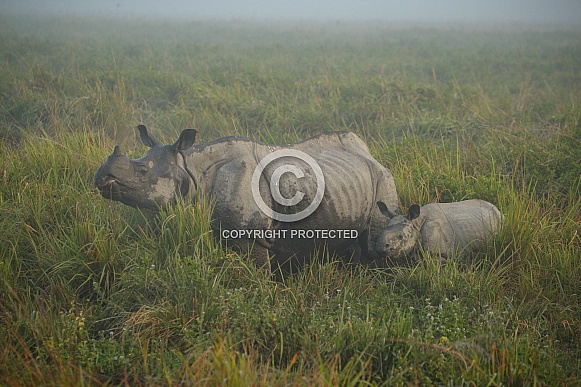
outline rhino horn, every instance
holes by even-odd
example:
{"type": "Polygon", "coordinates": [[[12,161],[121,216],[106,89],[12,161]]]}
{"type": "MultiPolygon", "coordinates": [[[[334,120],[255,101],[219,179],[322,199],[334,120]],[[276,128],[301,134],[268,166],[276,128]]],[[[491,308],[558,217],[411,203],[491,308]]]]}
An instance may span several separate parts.
{"type": "Polygon", "coordinates": [[[116,157],[121,156],[123,155],[120,149],[120,146],[118,145],[116,145],[113,152],[111,156],[116,157]]]}

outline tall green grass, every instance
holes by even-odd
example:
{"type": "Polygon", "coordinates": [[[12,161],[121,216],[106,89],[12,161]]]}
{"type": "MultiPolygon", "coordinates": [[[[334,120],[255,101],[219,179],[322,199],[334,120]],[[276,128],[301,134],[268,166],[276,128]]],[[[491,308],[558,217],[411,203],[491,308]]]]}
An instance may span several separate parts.
{"type": "Polygon", "coordinates": [[[20,19],[0,17],[0,335],[0,385],[196,384],[207,385],[405,385],[409,384],[540,385],[575,385],[581,380],[581,268],[579,264],[581,212],[580,141],[581,40],[579,30],[495,30],[393,28],[383,25],[247,24],[243,22],[156,23],[152,22],[20,19]],[[487,250],[471,260],[442,263],[430,255],[418,263],[388,268],[351,267],[334,261],[314,264],[279,280],[255,268],[248,259],[221,248],[210,231],[211,202],[182,203],[152,219],[145,214],[101,198],[92,187],[93,174],[117,143],[133,158],[145,153],[132,128],[143,122],[169,143],[185,127],[196,127],[207,141],[221,135],[247,135],[269,143],[286,143],[328,130],[351,130],[364,137],[375,157],[394,172],[403,211],[411,204],[481,198],[497,204],[504,216],[504,228],[487,250]]]}

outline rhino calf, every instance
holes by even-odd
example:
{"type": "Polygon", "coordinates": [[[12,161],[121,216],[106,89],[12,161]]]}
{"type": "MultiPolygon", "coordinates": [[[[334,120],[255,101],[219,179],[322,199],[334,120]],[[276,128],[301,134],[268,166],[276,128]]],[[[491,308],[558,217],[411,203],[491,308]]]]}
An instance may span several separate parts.
{"type": "Polygon", "coordinates": [[[483,248],[488,240],[497,232],[500,227],[502,215],[494,205],[485,201],[476,199],[450,203],[434,203],[425,205],[420,208],[416,203],[410,207],[407,215],[394,215],[383,202],[376,202],[382,213],[390,219],[387,225],[376,241],[374,249],[377,253],[390,260],[396,260],[406,257],[416,257],[420,247],[427,252],[440,255],[443,259],[455,256],[463,256],[483,248]]]}

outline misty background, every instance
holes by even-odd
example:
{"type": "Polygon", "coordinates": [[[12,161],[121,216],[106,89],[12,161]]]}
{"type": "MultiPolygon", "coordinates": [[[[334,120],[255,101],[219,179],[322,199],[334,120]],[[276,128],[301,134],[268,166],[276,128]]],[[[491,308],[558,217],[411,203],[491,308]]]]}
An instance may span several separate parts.
{"type": "Polygon", "coordinates": [[[0,14],[48,14],[63,15],[123,17],[134,18],[214,19],[282,20],[341,21],[383,20],[404,22],[459,23],[485,22],[509,23],[538,23],[573,26],[581,26],[581,0],[502,0],[482,1],[460,0],[351,0],[305,0],[285,1],[251,0],[172,0],[164,1],[142,0],[0,0],[0,14]]]}

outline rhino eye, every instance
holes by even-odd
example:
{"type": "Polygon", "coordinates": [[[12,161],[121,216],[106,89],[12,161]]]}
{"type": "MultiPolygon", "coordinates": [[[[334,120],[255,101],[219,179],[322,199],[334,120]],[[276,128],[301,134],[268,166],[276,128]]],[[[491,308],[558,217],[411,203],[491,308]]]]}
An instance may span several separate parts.
{"type": "Polygon", "coordinates": [[[403,238],[403,234],[399,233],[401,234],[398,234],[398,237],[401,241],[403,238]]]}
{"type": "Polygon", "coordinates": [[[138,173],[139,172],[143,174],[147,173],[149,169],[146,165],[141,164],[137,166],[138,173]]]}

